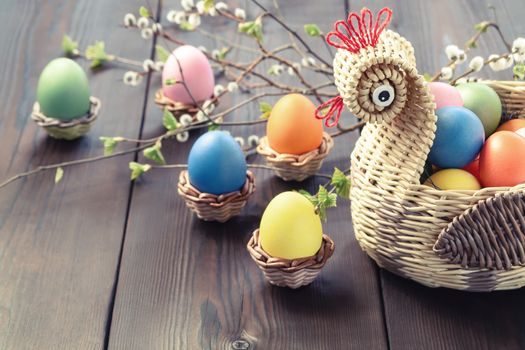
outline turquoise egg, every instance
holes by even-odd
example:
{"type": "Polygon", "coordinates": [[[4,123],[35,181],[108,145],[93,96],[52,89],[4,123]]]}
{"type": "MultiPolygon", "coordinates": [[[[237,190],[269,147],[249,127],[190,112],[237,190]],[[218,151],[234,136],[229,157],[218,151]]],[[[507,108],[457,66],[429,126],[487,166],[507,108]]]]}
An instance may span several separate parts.
{"type": "Polygon", "coordinates": [[[463,107],[449,106],[440,108],[436,112],[437,117],[435,138],[429,153],[428,158],[431,163],[443,169],[448,168],[463,168],[475,159],[482,147],[485,139],[483,124],[477,116],[470,110],[463,107]]]}
{"type": "Polygon", "coordinates": [[[190,183],[202,192],[218,195],[241,190],[246,180],[246,176],[247,166],[244,154],[239,145],[230,134],[224,131],[210,131],[199,137],[193,145],[188,156],[188,171],[190,183]]]}
{"type": "Polygon", "coordinates": [[[502,106],[501,101],[497,93],[490,87],[484,84],[478,83],[467,83],[456,86],[464,102],[464,107],[474,112],[481,121],[484,128],[486,137],[490,136],[500,124],[502,112],[502,106]]]}
{"type": "Polygon", "coordinates": [[[73,60],[66,58],[57,58],[48,63],[42,72],[38,81],[37,94],[37,100],[40,106],[41,112],[47,117],[59,119],[63,121],[67,121],[84,116],[90,111],[90,91],[87,77],[83,69],[73,60]]]}

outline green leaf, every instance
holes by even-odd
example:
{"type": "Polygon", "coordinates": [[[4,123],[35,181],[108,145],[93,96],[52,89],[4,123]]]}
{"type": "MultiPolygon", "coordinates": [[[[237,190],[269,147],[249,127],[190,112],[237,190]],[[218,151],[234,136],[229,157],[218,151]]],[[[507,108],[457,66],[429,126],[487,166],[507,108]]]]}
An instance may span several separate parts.
{"type": "Polygon", "coordinates": [[[262,29],[262,23],[260,19],[261,18],[257,19],[258,20],[239,23],[238,28],[239,33],[244,33],[255,38],[258,42],[263,40],[262,29]]]}
{"type": "Polygon", "coordinates": [[[474,39],[470,39],[472,40],[467,41],[466,46],[471,49],[473,49],[477,47],[476,41],[474,39]]]}
{"type": "Polygon", "coordinates": [[[179,25],[179,28],[186,31],[193,31],[195,29],[190,23],[186,21],[182,21],[179,25]]]}
{"type": "Polygon", "coordinates": [[[525,64],[523,63],[518,63],[514,65],[513,70],[514,76],[521,80],[525,79],[525,64]]]}
{"type": "Polygon", "coordinates": [[[259,109],[262,114],[260,117],[260,119],[266,119],[270,116],[272,109],[272,105],[266,102],[260,102],[259,105],[259,109]]]}
{"type": "Polygon", "coordinates": [[[63,35],[62,45],[62,49],[65,55],[68,56],[77,56],[79,52],[78,49],[78,42],[72,40],[72,38],[67,35],[63,35]]]}
{"type": "Polygon", "coordinates": [[[278,64],[273,64],[267,71],[268,75],[272,75],[277,76],[281,74],[283,67],[278,64]]]}
{"type": "Polygon", "coordinates": [[[214,0],[204,0],[204,10],[206,13],[210,12],[208,11],[214,7],[214,0]]]}
{"type": "Polygon", "coordinates": [[[179,126],[179,124],[176,119],[170,111],[166,108],[165,107],[163,114],[163,125],[168,131],[172,131],[176,130],[179,126]]]}
{"type": "Polygon", "coordinates": [[[326,220],[326,209],[332,207],[336,207],[337,203],[337,195],[333,193],[330,193],[324,186],[320,185],[319,190],[317,194],[317,202],[318,200],[317,208],[319,215],[321,219],[326,220]]]}
{"type": "Polygon", "coordinates": [[[118,142],[122,141],[124,139],[120,137],[99,137],[100,141],[102,141],[104,148],[104,155],[107,156],[113,154],[113,152],[118,142]]]}
{"type": "Polygon", "coordinates": [[[478,23],[474,26],[475,30],[479,31],[483,33],[485,33],[487,31],[489,23],[488,21],[485,21],[478,23]]]}
{"type": "Polygon", "coordinates": [[[208,131],[213,131],[218,130],[220,129],[220,125],[219,125],[215,123],[212,124],[208,126],[208,131]]]}
{"type": "Polygon", "coordinates": [[[131,171],[131,180],[134,180],[151,169],[151,165],[147,164],[142,164],[135,162],[129,162],[129,167],[131,171]]]}
{"type": "Polygon", "coordinates": [[[332,176],[331,183],[335,188],[337,194],[342,197],[347,198],[349,198],[351,183],[347,176],[339,169],[336,167],[332,176]]]}
{"type": "Polygon", "coordinates": [[[216,59],[223,60],[225,59],[227,54],[229,53],[231,49],[228,47],[223,47],[219,52],[216,59]]]}
{"type": "Polygon", "coordinates": [[[143,154],[145,157],[161,165],[167,164],[166,163],[164,157],[161,151],[161,146],[160,139],[159,141],[154,144],[156,145],[144,149],[143,154]]]}
{"type": "Polygon", "coordinates": [[[319,27],[315,24],[306,24],[305,23],[304,28],[305,33],[312,37],[322,36],[322,32],[319,27]]]}
{"type": "Polygon", "coordinates": [[[168,86],[170,86],[178,84],[178,81],[175,79],[170,79],[172,78],[164,80],[164,84],[168,86]]]}
{"type": "Polygon", "coordinates": [[[146,17],[146,18],[150,17],[150,13],[146,7],[142,6],[141,6],[139,10],[139,13],[141,17],[146,17]]]}
{"type": "Polygon", "coordinates": [[[304,190],[300,190],[297,192],[304,196],[315,206],[318,204],[317,197],[312,195],[308,192],[304,190]]]}
{"type": "Polygon", "coordinates": [[[92,61],[91,66],[92,69],[102,66],[105,62],[113,60],[115,56],[109,55],[105,52],[105,45],[103,41],[98,41],[93,45],[91,45],[86,48],[85,55],[87,59],[92,61]]]}
{"type": "Polygon", "coordinates": [[[58,167],[56,170],[55,177],[54,181],[55,183],[56,184],[60,182],[63,176],[64,172],[64,171],[62,167],[58,167]]]}
{"type": "Polygon", "coordinates": [[[170,52],[160,45],[156,45],[156,56],[157,60],[164,62],[166,62],[170,55],[170,52]]]}

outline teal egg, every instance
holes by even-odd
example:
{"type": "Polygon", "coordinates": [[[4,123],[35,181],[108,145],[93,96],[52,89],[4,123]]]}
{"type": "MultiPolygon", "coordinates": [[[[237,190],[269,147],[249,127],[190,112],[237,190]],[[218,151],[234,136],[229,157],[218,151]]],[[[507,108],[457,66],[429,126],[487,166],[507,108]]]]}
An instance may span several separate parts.
{"type": "Polygon", "coordinates": [[[478,83],[466,83],[457,86],[457,89],[460,93],[464,103],[464,107],[474,112],[481,121],[484,128],[486,137],[490,136],[497,128],[501,121],[502,109],[501,101],[497,93],[490,87],[484,84],[478,83]]]}
{"type": "Polygon", "coordinates": [[[73,60],[66,58],[57,58],[48,63],[42,72],[38,81],[37,94],[37,100],[40,106],[41,111],[45,116],[62,120],[67,121],[84,116],[90,111],[90,91],[87,77],[83,69],[73,60]]]}

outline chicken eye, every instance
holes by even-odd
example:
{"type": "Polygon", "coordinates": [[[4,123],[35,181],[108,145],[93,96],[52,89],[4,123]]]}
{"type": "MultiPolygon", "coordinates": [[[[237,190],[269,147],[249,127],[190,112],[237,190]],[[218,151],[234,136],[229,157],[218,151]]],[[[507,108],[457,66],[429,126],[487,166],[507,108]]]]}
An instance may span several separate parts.
{"type": "Polygon", "coordinates": [[[394,100],[395,94],[394,88],[390,85],[389,84],[385,84],[378,87],[373,91],[372,96],[372,100],[375,105],[382,107],[387,107],[392,104],[394,100]]]}

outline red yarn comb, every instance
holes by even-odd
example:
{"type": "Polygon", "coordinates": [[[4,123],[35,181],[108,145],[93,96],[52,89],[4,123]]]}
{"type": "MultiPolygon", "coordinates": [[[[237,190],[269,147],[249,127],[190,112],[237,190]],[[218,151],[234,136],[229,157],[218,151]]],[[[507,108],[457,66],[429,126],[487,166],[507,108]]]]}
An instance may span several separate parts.
{"type": "Polygon", "coordinates": [[[327,43],[334,47],[347,50],[353,53],[357,53],[362,48],[376,45],[379,37],[383,30],[387,27],[391,20],[392,14],[392,10],[386,7],[380,10],[377,15],[373,24],[373,13],[366,7],[361,10],[360,16],[357,12],[350,12],[346,21],[340,20],[334,23],[334,31],[330,32],[326,37],[327,43]],[[333,41],[333,37],[337,37],[339,41],[333,41]],[[341,25],[345,31],[340,30],[341,25]],[[383,20],[382,18],[385,13],[386,16],[383,20]]]}

